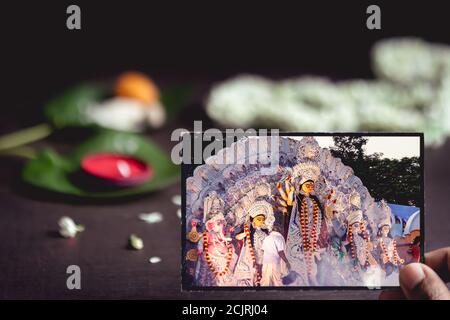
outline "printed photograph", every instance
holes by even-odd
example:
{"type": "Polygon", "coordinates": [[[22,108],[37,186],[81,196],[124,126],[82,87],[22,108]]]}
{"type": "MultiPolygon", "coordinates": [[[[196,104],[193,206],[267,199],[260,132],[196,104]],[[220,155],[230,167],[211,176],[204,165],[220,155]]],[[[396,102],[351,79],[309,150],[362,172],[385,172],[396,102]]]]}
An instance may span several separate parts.
{"type": "Polygon", "coordinates": [[[204,165],[183,165],[184,182],[183,221],[184,229],[182,267],[183,289],[225,288],[352,287],[365,287],[374,288],[399,286],[399,270],[408,263],[421,261],[423,220],[422,134],[396,135],[367,135],[353,134],[306,136],[292,134],[277,137],[276,144],[266,136],[244,137],[205,160],[204,165]]]}

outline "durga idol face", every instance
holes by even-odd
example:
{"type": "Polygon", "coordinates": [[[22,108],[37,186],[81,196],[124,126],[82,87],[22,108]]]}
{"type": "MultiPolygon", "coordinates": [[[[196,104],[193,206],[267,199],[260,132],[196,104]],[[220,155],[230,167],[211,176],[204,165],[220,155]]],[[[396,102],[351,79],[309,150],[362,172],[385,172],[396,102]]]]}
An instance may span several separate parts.
{"type": "Polygon", "coordinates": [[[302,191],[308,194],[314,191],[314,182],[312,181],[305,181],[307,182],[303,183],[301,187],[302,191]]]}
{"type": "Polygon", "coordinates": [[[265,223],[265,219],[266,219],[264,215],[259,215],[255,217],[252,222],[254,227],[257,228],[261,228],[263,227],[265,223]]]}
{"type": "Polygon", "coordinates": [[[384,226],[383,226],[381,230],[382,234],[384,237],[388,237],[390,229],[390,227],[386,225],[384,226]]]}
{"type": "Polygon", "coordinates": [[[352,230],[354,234],[360,234],[361,232],[361,224],[359,222],[355,222],[357,223],[352,224],[352,230]]]}
{"type": "Polygon", "coordinates": [[[220,220],[216,221],[209,221],[207,224],[207,229],[215,233],[219,233],[222,231],[225,224],[225,222],[220,220]]]}
{"type": "Polygon", "coordinates": [[[221,203],[219,199],[215,199],[212,204],[210,211],[211,214],[216,214],[220,212],[222,208],[221,203]]]}

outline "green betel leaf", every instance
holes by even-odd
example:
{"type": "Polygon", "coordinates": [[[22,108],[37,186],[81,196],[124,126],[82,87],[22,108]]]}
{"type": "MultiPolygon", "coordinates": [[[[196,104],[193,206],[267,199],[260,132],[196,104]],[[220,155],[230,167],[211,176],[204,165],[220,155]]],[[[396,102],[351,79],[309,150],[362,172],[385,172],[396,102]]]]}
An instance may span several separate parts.
{"type": "Polygon", "coordinates": [[[75,170],[75,167],[72,162],[51,150],[45,150],[40,152],[36,158],[28,162],[22,173],[24,180],[35,186],[68,194],[78,194],[82,192],[79,188],[70,182],[67,175],[75,170]]]}
{"type": "Polygon", "coordinates": [[[107,96],[111,89],[104,83],[98,83],[90,82],[86,83],[80,84],[66,91],[61,95],[50,101],[44,108],[44,112],[49,122],[57,128],[86,126],[92,124],[86,116],[86,111],[89,106],[99,101],[107,96]]]}
{"type": "Polygon", "coordinates": [[[165,187],[179,179],[179,169],[161,149],[147,138],[135,134],[103,129],[99,129],[96,135],[75,148],[73,152],[67,156],[63,156],[51,151],[43,151],[34,159],[28,162],[24,169],[22,176],[25,181],[37,187],[65,194],[87,197],[116,197],[147,193],[165,187]],[[89,183],[82,183],[86,178],[80,168],[80,161],[86,155],[100,152],[125,154],[138,158],[151,166],[154,172],[153,177],[143,184],[135,187],[113,188],[95,188],[89,183]]]}

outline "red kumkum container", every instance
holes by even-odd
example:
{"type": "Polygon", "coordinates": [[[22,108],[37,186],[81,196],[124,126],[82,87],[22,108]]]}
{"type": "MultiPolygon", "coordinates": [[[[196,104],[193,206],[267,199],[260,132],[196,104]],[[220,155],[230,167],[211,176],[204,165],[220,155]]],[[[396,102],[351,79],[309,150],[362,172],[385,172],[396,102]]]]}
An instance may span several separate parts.
{"type": "Polygon", "coordinates": [[[153,171],[151,167],[144,162],[138,159],[128,155],[115,154],[111,153],[98,153],[96,154],[91,154],[84,157],[81,161],[81,168],[88,174],[111,184],[119,186],[136,186],[144,183],[150,179],[153,175],[153,171]]]}

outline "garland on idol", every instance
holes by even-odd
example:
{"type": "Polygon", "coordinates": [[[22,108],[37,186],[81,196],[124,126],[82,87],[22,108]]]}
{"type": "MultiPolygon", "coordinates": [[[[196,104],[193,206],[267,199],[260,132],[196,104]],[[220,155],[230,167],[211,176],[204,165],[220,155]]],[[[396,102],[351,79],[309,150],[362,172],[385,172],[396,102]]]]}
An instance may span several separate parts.
{"type": "Polygon", "coordinates": [[[365,222],[362,222],[361,225],[361,230],[363,238],[365,242],[365,253],[366,257],[365,262],[365,266],[369,266],[369,240],[366,229],[366,225],[365,222]]]}
{"type": "MultiPolygon", "coordinates": [[[[397,240],[393,239],[393,263],[394,265],[398,265],[399,263],[398,259],[398,255],[396,241],[397,240]]],[[[384,258],[385,256],[388,260],[389,262],[389,257],[387,247],[382,237],[381,240],[381,249],[382,247],[384,258]]]]}
{"type": "Polygon", "coordinates": [[[309,228],[309,222],[307,210],[307,202],[306,197],[302,199],[300,214],[299,218],[300,222],[302,237],[302,241],[306,259],[307,265],[307,269],[308,275],[312,274],[313,253],[317,252],[317,226],[319,215],[319,208],[317,202],[311,198],[313,202],[314,206],[311,234],[310,235],[309,228]]]}
{"type": "MultiPolygon", "coordinates": [[[[364,222],[362,222],[361,225],[361,231],[363,238],[365,242],[365,254],[366,256],[365,263],[366,267],[369,263],[369,248],[368,239],[364,222]]],[[[348,240],[350,243],[352,260],[355,261],[356,259],[355,245],[354,240],[353,229],[352,225],[348,225],[348,240]]],[[[355,263],[354,267],[355,271],[357,268],[356,264],[355,263]]]]}
{"type": "Polygon", "coordinates": [[[394,255],[393,257],[395,266],[396,265],[398,265],[398,257],[397,248],[396,241],[394,238],[393,243],[394,255]]]}
{"type": "MultiPolygon", "coordinates": [[[[256,263],[256,258],[252,244],[251,240],[251,236],[249,227],[247,223],[244,223],[244,231],[246,235],[246,240],[247,244],[253,263],[256,263]]],[[[258,271],[257,269],[256,271],[256,282],[258,285],[261,279],[261,276],[258,271]]]]}
{"type": "MultiPolygon", "coordinates": [[[[353,238],[353,234],[352,225],[350,225],[349,224],[347,233],[348,237],[348,241],[350,242],[351,253],[352,261],[355,261],[356,254],[355,253],[355,248],[353,238]]],[[[356,265],[354,265],[354,269],[356,270],[357,269],[356,265]]]]}
{"type": "Polygon", "coordinates": [[[250,255],[254,263],[256,263],[256,259],[253,248],[251,241],[251,237],[249,228],[247,224],[245,222],[244,227],[244,231],[246,235],[246,239],[248,248],[250,253],[250,255]]]}

